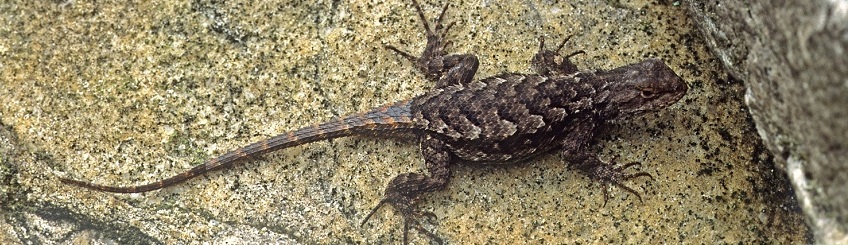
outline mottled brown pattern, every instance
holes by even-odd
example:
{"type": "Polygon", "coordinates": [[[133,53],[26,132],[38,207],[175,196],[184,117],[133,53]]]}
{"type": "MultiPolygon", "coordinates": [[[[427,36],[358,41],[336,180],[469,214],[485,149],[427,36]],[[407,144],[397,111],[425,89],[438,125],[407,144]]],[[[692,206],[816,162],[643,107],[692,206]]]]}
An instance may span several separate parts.
{"type": "MultiPolygon", "coordinates": [[[[603,163],[587,147],[595,133],[602,124],[642,113],[662,109],[678,101],[687,91],[687,84],[660,60],[652,59],[606,71],[579,71],[569,58],[583,51],[577,51],[565,56],[558,54],[566,42],[561,43],[554,51],[544,50],[544,40],[540,40],[540,50],[531,62],[537,74],[507,73],[479,80],[472,79],[479,65],[476,56],[470,54],[448,55],[444,52],[445,34],[452,24],[442,25],[446,5],[432,29],[416,1],[412,2],[425,28],[427,39],[426,48],[418,58],[391,46],[386,46],[409,60],[435,85],[434,89],[420,96],[366,112],[282,134],[232,151],[180,174],[161,181],[139,186],[115,187],[62,178],[62,182],[91,189],[113,192],[145,192],[173,185],[210,171],[232,166],[239,162],[272,151],[325,139],[361,134],[394,135],[401,132],[418,135],[428,174],[404,173],[393,178],[385,188],[384,197],[379,203],[363,220],[362,225],[385,204],[389,204],[404,217],[404,243],[409,229],[413,228],[441,243],[438,236],[422,228],[418,220],[423,216],[434,217],[431,213],[420,212],[413,202],[424,194],[445,188],[450,179],[450,165],[459,162],[482,164],[498,164],[515,163],[535,155],[557,149],[563,151],[566,158],[575,168],[606,185],[615,185],[639,197],[637,192],[621,183],[632,178],[651,175],[643,172],[624,174],[625,170],[639,163],[630,163],[615,167],[615,163],[603,163]]],[[[605,201],[608,195],[604,187],[605,201]]]]}

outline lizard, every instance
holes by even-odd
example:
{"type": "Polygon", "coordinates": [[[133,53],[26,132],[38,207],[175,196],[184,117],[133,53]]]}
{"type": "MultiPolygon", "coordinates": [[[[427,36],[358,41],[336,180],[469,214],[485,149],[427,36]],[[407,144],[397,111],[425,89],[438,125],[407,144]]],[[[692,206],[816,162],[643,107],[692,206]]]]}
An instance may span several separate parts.
{"type": "Polygon", "coordinates": [[[608,198],[608,185],[614,185],[634,195],[641,201],[639,193],[621,182],[638,177],[654,178],[647,172],[624,173],[628,169],[641,163],[633,162],[618,166],[614,161],[605,162],[589,149],[594,136],[603,125],[670,106],[682,98],[688,90],[687,84],[664,62],[654,58],[608,70],[592,70],[580,71],[570,58],[584,52],[578,51],[565,56],[559,53],[570,37],[565,38],[554,51],[545,49],[544,38],[540,38],[538,52],[530,61],[535,74],[505,73],[477,80],[473,79],[479,64],[474,54],[446,54],[445,49],[448,44],[447,31],[456,23],[442,24],[448,5],[443,7],[432,28],[418,2],[411,0],[424,29],[427,41],[421,56],[413,56],[391,45],[384,47],[411,61],[427,80],[435,83],[434,88],[416,97],[382,106],[367,111],[277,135],[228,152],[174,176],[156,182],[134,186],[112,186],[60,177],[62,183],[99,191],[122,193],[147,192],[175,185],[209,172],[231,167],[269,152],[318,141],[354,135],[412,135],[417,137],[428,174],[412,172],[396,175],[385,187],[382,200],[365,216],[360,226],[364,225],[376,211],[386,204],[390,205],[403,217],[403,242],[407,244],[407,235],[411,227],[441,244],[441,239],[421,225],[419,218],[435,218],[433,213],[420,211],[415,204],[425,194],[445,189],[451,177],[450,165],[458,164],[499,165],[519,163],[538,155],[556,150],[562,151],[564,158],[577,170],[603,185],[604,206],[608,198]]]}

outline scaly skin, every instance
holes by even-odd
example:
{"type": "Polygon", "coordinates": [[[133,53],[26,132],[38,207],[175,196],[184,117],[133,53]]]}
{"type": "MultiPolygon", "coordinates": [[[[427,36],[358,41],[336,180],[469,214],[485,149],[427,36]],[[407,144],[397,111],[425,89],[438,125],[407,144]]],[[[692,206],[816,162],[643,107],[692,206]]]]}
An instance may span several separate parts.
{"type": "Polygon", "coordinates": [[[135,186],[121,187],[102,185],[60,177],[60,181],[64,183],[101,191],[120,193],[137,193],[155,190],[175,185],[208,172],[231,167],[237,163],[257,157],[268,152],[322,140],[360,134],[377,133],[389,131],[412,131],[416,128],[412,121],[409,109],[409,101],[404,101],[380,107],[370,111],[285,133],[263,140],[229,152],[208,161],[178,175],[159,181],[147,184],[135,186]]]}
{"type": "Polygon", "coordinates": [[[411,61],[436,86],[427,93],[409,100],[377,108],[370,111],[283,134],[240,148],[208,161],[181,174],[156,182],[139,186],[115,187],[62,178],[64,183],[102,191],[127,193],[150,191],[174,185],[208,172],[228,167],[268,152],[326,139],[362,134],[391,136],[406,133],[417,135],[428,173],[404,173],[393,178],[386,187],[383,200],[361,221],[363,225],[383,204],[389,204],[404,217],[404,244],[410,227],[441,243],[440,238],[420,225],[421,216],[433,218],[433,214],[419,211],[414,201],[424,194],[444,189],[451,177],[450,165],[460,162],[484,165],[517,163],[536,155],[560,149],[573,167],[604,185],[604,205],[608,199],[606,185],[615,185],[641,198],[637,192],[621,183],[629,179],[651,175],[644,172],[625,174],[625,170],[640,163],[629,163],[616,167],[615,163],[602,162],[588,149],[593,137],[605,123],[664,108],[678,101],[687,91],[687,84],[660,60],[652,59],[606,71],[579,71],[569,58],[583,51],[577,51],[565,56],[559,55],[565,41],[553,51],[544,50],[544,40],[540,40],[540,49],[531,62],[537,74],[506,73],[479,80],[472,79],[479,65],[476,56],[469,54],[447,55],[444,50],[446,45],[445,35],[453,24],[441,25],[448,5],[442,11],[432,29],[418,3],[412,1],[425,29],[428,43],[421,55],[416,57],[391,46],[386,47],[411,61]]]}

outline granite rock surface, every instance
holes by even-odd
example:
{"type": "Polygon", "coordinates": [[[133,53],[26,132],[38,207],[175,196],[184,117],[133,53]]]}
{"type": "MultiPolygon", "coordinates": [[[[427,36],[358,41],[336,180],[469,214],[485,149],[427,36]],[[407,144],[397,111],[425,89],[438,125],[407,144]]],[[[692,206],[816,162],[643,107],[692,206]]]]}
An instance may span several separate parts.
{"type": "Polygon", "coordinates": [[[730,74],[746,84],[745,99],[764,143],[775,156],[775,166],[789,175],[802,207],[808,218],[808,222],[815,232],[817,241],[823,244],[848,244],[848,64],[848,1],[774,1],[685,1],[694,21],[702,32],[707,43],[730,74]]]}

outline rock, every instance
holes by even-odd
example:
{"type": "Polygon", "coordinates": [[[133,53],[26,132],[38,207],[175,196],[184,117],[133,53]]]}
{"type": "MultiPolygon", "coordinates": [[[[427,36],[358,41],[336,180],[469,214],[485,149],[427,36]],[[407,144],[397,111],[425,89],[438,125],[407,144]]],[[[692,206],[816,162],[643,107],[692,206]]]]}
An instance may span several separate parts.
{"type": "Polygon", "coordinates": [[[685,1],[693,18],[701,30],[708,44],[729,72],[737,78],[745,81],[747,88],[746,101],[760,134],[768,148],[775,156],[777,167],[786,171],[794,185],[796,194],[819,244],[848,244],[848,161],[848,68],[848,1],[723,1],[719,2],[685,1]]]}

